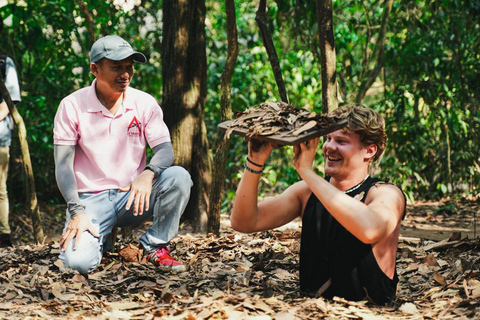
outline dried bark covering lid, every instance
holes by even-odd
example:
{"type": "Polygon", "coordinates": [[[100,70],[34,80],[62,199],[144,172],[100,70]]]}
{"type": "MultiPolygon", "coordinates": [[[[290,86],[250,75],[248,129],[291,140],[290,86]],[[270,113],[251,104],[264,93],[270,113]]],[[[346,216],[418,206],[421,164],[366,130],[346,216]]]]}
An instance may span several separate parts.
{"type": "Polygon", "coordinates": [[[297,138],[302,139],[310,133],[320,136],[327,130],[334,127],[338,130],[337,125],[341,119],[328,114],[318,114],[302,108],[298,108],[283,102],[266,102],[259,105],[235,114],[234,119],[223,123],[219,125],[220,129],[226,130],[226,137],[229,138],[231,134],[236,134],[244,136],[248,139],[270,140],[282,144],[294,144],[299,143],[297,138]]]}

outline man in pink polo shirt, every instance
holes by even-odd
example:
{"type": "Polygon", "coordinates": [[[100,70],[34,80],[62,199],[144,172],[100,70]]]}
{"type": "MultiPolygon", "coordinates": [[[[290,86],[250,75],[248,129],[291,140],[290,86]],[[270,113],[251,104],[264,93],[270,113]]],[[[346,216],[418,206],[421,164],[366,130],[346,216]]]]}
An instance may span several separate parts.
{"type": "Polygon", "coordinates": [[[64,98],[60,103],[54,122],[54,153],[58,186],[67,203],[67,219],[60,241],[61,252],[60,257],[65,266],[86,273],[93,271],[101,261],[104,251],[109,249],[110,234],[115,226],[135,226],[150,218],[154,222],[140,239],[140,245],[148,255],[147,260],[160,267],[178,272],[186,271],[185,266],[170,256],[169,243],[178,233],[179,222],[188,201],[192,182],[189,174],[183,167],[173,166],[174,157],[169,131],[163,120],[163,113],[155,98],[145,92],[129,87],[134,73],[134,62],[146,63],[146,58],[142,53],[134,51],[128,42],[117,36],[106,36],[93,43],[90,54],[90,69],[95,78],[91,86],[79,90],[64,98]],[[146,166],[146,152],[147,142],[155,154],[146,166]]]}

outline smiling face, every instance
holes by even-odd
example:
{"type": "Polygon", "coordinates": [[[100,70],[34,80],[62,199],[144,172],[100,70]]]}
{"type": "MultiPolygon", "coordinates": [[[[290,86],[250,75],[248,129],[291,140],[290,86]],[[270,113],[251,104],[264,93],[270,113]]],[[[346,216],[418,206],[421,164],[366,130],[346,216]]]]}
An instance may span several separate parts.
{"type": "Polygon", "coordinates": [[[123,60],[116,61],[105,58],[96,63],[92,63],[90,67],[92,72],[97,79],[97,90],[100,90],[103,95],[107,96],[119,94],[125,92],[133,77],[134,71],[133,65],[135,61],[130,57],[123,60]]]}
{"type": "Polygon", "coordinates": [[[333,178],[337,180],[347,179],[349,177],[353,177],[358,174],[360,176],[365,176],[371,161],[377,150],[377,146],[373,144],[366,146],[361,143],[359,134],[339,130],[327,135],[327,138],[323,145],[323,151],[325,158],[325,173],[333,178]]]}

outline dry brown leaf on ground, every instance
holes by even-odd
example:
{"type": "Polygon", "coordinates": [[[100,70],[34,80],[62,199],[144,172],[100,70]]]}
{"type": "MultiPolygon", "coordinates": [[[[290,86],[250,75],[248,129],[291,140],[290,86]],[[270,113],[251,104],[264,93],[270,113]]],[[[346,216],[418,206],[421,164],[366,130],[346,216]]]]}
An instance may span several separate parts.
{"type": "Polygon", "coordinates": [[[143,254],[143,250],[138,247],[133,245],[134,244],[128,244],[117,253],[126,261],[131,262],[139,262],[141,259],[143,254]]]}
{"type": "MultiPolygon", "coordinates": [[[[297,221],[277,230],[252,234],[235,233],[228,225],[228,219],[222,219],[221,237],[189,233],[183,230],[172,244],[172,254],[188,264],[188,272],[179,274],[166,273],[143,261],[129,263],[121,251],[126,248],[135,252],[138,248],[137,244],[119,239],[114,252],[106,254],[99,268],[86,277],[64,267],[58,260],[58,243],[52,242],[39,246],[20,244],[13,248],[0,249],[0,319],[154,319],[273,319],[292,317],[296,320],[305,319],[475,319],[480,318],[480,239],[462,238],[456,242],[449,241],[450,232],[437,239],[416,238],[409,235],[402,235],[397,256],[397,268],[399,276],[398,297],[396,303],[387,307],[374,305],[366,301],[352,302],[337,298],[329,300],[304,296],[300,293],[298,275],[301,221],[297,221]]],[[[452,215],[445,213],[445,218],[439,219],[429,210],[427,215],[416,207],[408,209],[410,213],[405,222],[407,227],[416,225],[415,219],[423,215],[432,217],[431,224],[452,223],[452,215]]],[[[464,213],[461,223],[471,215],[467,209],[457,210],[464,213]]],[[[139,228],[138,234],[145,232],[139,228]]]]}

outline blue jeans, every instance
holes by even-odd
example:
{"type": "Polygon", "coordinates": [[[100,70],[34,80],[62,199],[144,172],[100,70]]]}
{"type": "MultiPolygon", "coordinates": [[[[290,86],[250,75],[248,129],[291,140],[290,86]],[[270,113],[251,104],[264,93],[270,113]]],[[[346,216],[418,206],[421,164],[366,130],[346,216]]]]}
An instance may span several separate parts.
{"type": "MultiPolygon", "coordinates": [[[[141,215],[133,216],[133,204],[129,211],[125,208],[130,192],[123,192],[116,189],[105,190],[99,193],[80,193],[80,199],[82,204],[86,206],[86,213],[101,236],[97,238],[87,231],[83,233],[76,250],[73,250],[74,238],[65,250],[60,252],[60,258],[65,266],[76,270],[83,274],[93,271],[100,263],[104,252],[108,249],[111,233],[114,227],[136,226],[147,220],[153,220],[153,224],[149,228],[146,233],[141,236],[140,241],[147,253],[165,245],[178,234],[179,222],[189,199],[192,183],[189,173],[182,167],[174,166],[166,169],[153,182],[152,193],[150,199],[150,209],[141,215]]],[[[64,228],[68,226],[70,215],[67,209],[67,220],[64,228]]]]}

